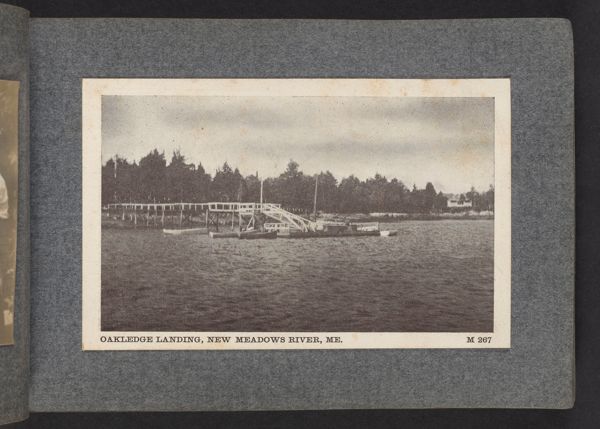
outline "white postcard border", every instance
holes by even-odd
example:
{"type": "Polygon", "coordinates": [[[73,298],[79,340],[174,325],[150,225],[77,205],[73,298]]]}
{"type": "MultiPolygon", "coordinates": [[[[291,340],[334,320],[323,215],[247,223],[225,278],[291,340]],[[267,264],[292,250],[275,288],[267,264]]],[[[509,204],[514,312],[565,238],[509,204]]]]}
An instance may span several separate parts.
{"type": "Polygon", "coordinates": [[[510,348],[511,329],[511,113],[510,78],[491,79],[82,79],[82,350],[167,350],[320,349],[458,348],[510,348]],[[438,332],[396,332],[392,333],[350,332],[102,332],[100,322],[101,308],[101,100],[103,95],[234,96],[301,96],[436,97],[493,97],[495,101],[495,175],[494,262],[494,331],[450,333],[438,332]]]}

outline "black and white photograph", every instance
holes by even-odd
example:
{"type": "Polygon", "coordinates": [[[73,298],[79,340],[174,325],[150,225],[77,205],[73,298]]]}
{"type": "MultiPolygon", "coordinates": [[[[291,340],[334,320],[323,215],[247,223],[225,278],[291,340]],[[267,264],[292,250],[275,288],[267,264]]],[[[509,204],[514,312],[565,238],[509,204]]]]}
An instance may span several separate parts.
{"type": "Polygon", "coordinates": [[[14,338],[14,307],[16,264],[17,214],[18,180],[18,104],[19,82],[0,80],[0,346],[13,344],[14,338]]]}
{"type": "MultiPolygon", "coordinates": [[[[402,343],[382,345],[367,334],[411,333],[406,345],[420,347],[419,335],[485,333],[484,341],[492,342],[504,295],[498,294],[498,261],[495,257],[495,241],[504,249],[498,225],[498,178],[497,166],[498,145],[498,104],[495,97],[467,90],[465,96],[438,96],[429,82],[416,81],[424,96],[406,96],[388,81],[354,82],[346,80],[338,89],[335,81],[321,80],[318,88],[301,93],[303,86],[293,82],[291,95],[272,87],[268,79],[255,90],[245,88],[250,82],[227,81],[224,93],[188,94],[106,93],[96,98],[99,114],[100,159],[97,164],[94,215],[99,223],[99,302],[95,302],[104,346],[118,333],[149,333],[154,342],[211,343],[215,338],[189,335],[193,333],[239,333],[225,337],[225,343],[258,343],[276,348],[302,337],[314,345],[352,347],[357,335],[364,339],[357,347],[403,347],[402,343]],[[355,336],[333,336],[329,333],[351,333],[355,336]]],[[[465,347],[474,339],[461,336],[465,347]]]]}

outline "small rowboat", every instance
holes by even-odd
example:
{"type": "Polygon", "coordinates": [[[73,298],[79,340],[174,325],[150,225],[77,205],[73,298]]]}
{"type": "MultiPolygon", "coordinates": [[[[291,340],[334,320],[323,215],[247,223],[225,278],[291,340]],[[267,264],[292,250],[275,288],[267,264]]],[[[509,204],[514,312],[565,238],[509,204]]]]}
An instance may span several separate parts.
{"type": "Polygon", "coordinates": [[[380,231],[380,236],[385,237],[387,237],[396,236],[398,232],[397,230],[384,230],[380,231]]]}
{"type": "Polygon", "coordinates": [[[174,235],[191,234],[195,234],[206,233],[207,229],[205,228],[190,228],[186,229],[163,229],[163,233],[165,234],[174,235]]]}
{"type": "Polygon", "coordinates": [[[277,231],[270,231],[266,232],[258,231],[246,231],[244,232],[240,232],[238,236],[241,239],[276,239],[277,237],[277,231]]]}

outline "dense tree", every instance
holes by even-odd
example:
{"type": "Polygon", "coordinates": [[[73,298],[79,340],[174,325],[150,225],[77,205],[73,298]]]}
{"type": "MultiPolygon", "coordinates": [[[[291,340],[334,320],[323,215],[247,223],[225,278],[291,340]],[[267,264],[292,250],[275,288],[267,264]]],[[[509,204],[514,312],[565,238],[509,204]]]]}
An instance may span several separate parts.
{"type": "Polygon", "coordinates": [[[339,199],[339,194],[337,181],[330,171],[326,171],[325,173],[321,172],[318,176],[317,206],[322,211],[331,213],[338,211],[339,199]]]}
{"type": "Polygon", "coordinates": [[[435,201],[437,195],[434,187],[432,183],[428,181],[425,188],[422,192],[423,192],[423,204],[422,208],[426,210],[424,211],[430,212],[433,210],[435,201]]]}
{"type": "MultiPolygon", "coordinates": [[[[167,201],[167,184],[166,161],[164,152],[160,153],[155,149],[140,160],[139,167],[139,182],[140,198],[142,202],[163,202],[167,201]]],[[[175,192],[170,192],[170,196],[176,198],[175,192]]]]}
{"type": "Polygon", "coordinates": [[[402,182],[395,178],[394,178],[386,185],[385,200],[385,212],[397,212],[402,207],[406,207],[407,202],[408,198],[407,196],[408,192],[405,186],[402,182]]]}
{"type": "Polygon", "coordinates": [[[243,179],[238,169],[233,170],[226,161],[223,166],[219,169],[217,171],[214,178],[212,186],[213,192],[213,197],[220,201],[229,202],[240,201],[240,184],[243,179]]]}
{"type": "Polygon", "coordinates": [[[114,156],[113,158],[109,159],[102,168],[102,201],[121,201],[126,202],[147,200],[142,198],[142,194],[139,185],[139,178],[140,170],[137,163],[129,164],[128,161],[118,156],[114,156]]]}
{"type": "Polygon", "coordinates": [[[212,199],[212,180],[210,174],[206,173],[204,168],[200,162],[198,165],[194,173],[194,178],[193,195],[192,202],[207,202],[212,199]]]}
{"type": "Polygon", "coordinates": [[[364,199],[367,193],[366,190],[366,185],[353,175],[350,176],[342,180],[339,189],[339,200],[340,202],[338,206],[339,211],[343,213],[364,212],[366,207],[366,202],[364,199]]]}
{"type": "MultiPolygon", "coordinates": [[[[256,174],[243,177],[237,168],[233,169],[226,161],[212,177],[207,173],[201,163],[189,163],[179,149],[173,153],[168,166],[164,153],[155,149],[140,159],[138,164],[115,155],[102,166],[102,204],[117,202],[197,202],[220,201],[260,202],[261,178],[256,174]]],[[[319,211],[331,213],[368,213],[379,212],[428,213],[446,211],[448,197],[441,192],[437,192],[433,184],[429,181],[422,190],[414,184],[411,191],[395,177],[390,180],[378,173],[364,181],[352,175],[338,181],[330,171],[321,172],[317,175],[305,175],[297,162],[290,160],[284,172],[277,177],[263,178],[263,194],[265,202],[279,203],[288,210],[306,213],[313,212],[315,181],[318,181],[317,206],[319,211]]],[[[494,188],[491,184],[486,192],[478,193],[474,187],[459,196],[459,202],[472,201],[473,210],[494,210],[494,188]]]]}
{"type": "Polygon", "coordinates": [[[104,203],[114,201],[118,201],[119,197],[116,192],[116,165],[115,160],[111,158],[111,159],[107,161],[105,165],[102,166],[102,185],[101,198],[104,203]]]}
{"type": "Polygon", "coordinates": [[[381,212],[385,211],[386,195],[387,188],[388,182],[386,178],[377,173],[374,177],[366,180],[367,207],[371,209],[376,212],[381,212]]]}
{"type": "Polygon", "coordinates": [[[476,209],[483,210],[489,210],[494,211],[494,203],[495,193],[494,186],[490,184],[489,190],[484,193],[480,195],[480,198],[476,209]]]}
{"type": "Polygon", "coordinates": [[[195,166],[192,164],[187,164],[183,155],[178,150],[173,153],[171,162],[166,169],[166,176],[167,180],[166,187],[168,189],[166,197],[170,200],[176,202],[185,202],[190,201],[194,198],[195,190],[195,166]]]}
{"type": "Polygon", "coordinates": [[[246,193],[245,198],[241,201],[246,202],[260,202],[260,189],[261,183],[257,173],[256,175],[252,175],[245,177],[244,181],[246,188],[246,193]]]}
{"type": "Polygon", "coordinates": [[[444,210],[447,206],[448,199],[440,190],[436,196],[434,202],[434,211],[435,211],[439,212],[444,210]]]}

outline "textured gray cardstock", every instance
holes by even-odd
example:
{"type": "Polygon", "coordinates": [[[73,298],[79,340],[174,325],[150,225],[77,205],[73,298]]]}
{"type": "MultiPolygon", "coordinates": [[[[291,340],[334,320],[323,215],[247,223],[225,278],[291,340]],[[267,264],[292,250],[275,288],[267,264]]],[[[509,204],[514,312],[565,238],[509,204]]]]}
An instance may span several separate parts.
{"type": "Polygon", "coordinates": [[[29,285],[29,252],[29,119],[29,81],[28,77],[29,41],[29,13],[24,9],[0,4],[0,79],[20,81],[19,100],[19,186],[17,248],[17,262],[14,315],[14,345],[0,347],[0,424],[25,419],[28,414],[29,344],[29,310],[30,306],[29,285]]]}
{"type": "Polygon", "coordinates": [[[421,21],[402,22],[337,21],[32,19],[31,28],[32,305],[30,406],[33,411],[236,410],[464,407],[570,407],[574,399],[574,322],[573,318],[574,238],[573,64],[570,23],[554,19],[421,21]],[[466,78],[511,77],[512,93],[512,346],[510,350],[391,350],[81,352],[81,195],[81,78],[151,77],[188,78],[195,77],[278,78],[289,77],[466,78]]]}

